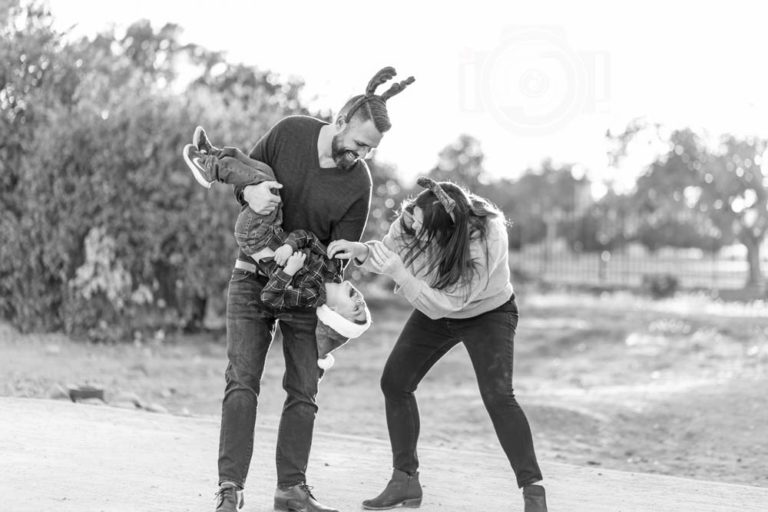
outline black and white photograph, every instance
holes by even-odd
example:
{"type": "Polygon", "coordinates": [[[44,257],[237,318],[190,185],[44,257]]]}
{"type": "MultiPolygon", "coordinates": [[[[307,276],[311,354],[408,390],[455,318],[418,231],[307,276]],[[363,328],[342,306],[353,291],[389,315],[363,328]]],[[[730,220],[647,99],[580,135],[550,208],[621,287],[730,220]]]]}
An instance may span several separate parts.
{"type": "Polygon", "coordinates": [[[714,2],[585,0],[420,2],[204,0],[0,0],[0,510],[19,512],[335,512],[418,509],[427,512],[767,512],[768,496],[768,52],[764,6],[756,0],[714,2]]]}

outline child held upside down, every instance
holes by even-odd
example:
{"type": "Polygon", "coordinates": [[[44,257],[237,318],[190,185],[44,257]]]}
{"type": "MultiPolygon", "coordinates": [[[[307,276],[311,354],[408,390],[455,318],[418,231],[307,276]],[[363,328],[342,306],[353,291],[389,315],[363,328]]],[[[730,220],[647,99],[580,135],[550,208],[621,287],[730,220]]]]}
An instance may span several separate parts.
{"type": "MultiPolygon", "coordinates": [[[[311,231],[297,230],[287,233],[282,228],[282,209],[278,207],[268,214],[261,215],[244,204],[235,224],[235,239],[242,250],[254,260],[255,264],[238,260],[236,266],[242,269],[261,273],[269,278],[259,297],[267,305],[277,310],[298,307],[316,307],[318,319],[316,333],[319,367],[329,369],[335,363],[331,352],[348,341],[363,334],[371,324],[371,317],[362,294],[348,281],[342,281],[340,261],[327,257],[326,248],[311,231]]],[[[276,179],[273,171],[267,164],[250,158],[237,148],[230,147],[218,148],[211,144],[204,130],[198,126],[193,134],[193,143],[183,147],[183,158],[198,182],[208,189],[215,181],[236,186],[252,185],[276,179]]]]}

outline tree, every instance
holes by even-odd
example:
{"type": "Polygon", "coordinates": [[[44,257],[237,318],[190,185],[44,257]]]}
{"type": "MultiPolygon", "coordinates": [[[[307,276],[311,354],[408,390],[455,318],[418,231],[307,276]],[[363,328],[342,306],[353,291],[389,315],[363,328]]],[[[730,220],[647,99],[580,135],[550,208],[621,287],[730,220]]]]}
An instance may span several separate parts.
{"type": "Polygon", "coordinates": [[[631,238],[632,229],[634,225],[632,212],[626,197],[610,191],[595,203],[591,204],[573,218],[566,220],[562,226],[562,233],[570,248],[576,252],[601,252],[607,250],[611,251],[626,244],[631,238]]]}
{"type": "Polygon", "coordinates": [[[372,178],[372,193],[370,213],[363,237],[364,240],[375,239],[380,239],[387,233],[390,224],[397,216],[401,205],[406,196],[407,192],[402,186],[398,178],[396,168],[392,165],[374,158],[368,162],[372,178]]]}
{"type": "Polygon", "coordinates": [[[34,3],[22,7],[16,1],[5,11],[0,31],[0,145],[0,240],[0,314],[6,318],[19,320],[23,318],[22,325],[45,316],[48,310],[57,310],[61,303],[61,296],[51,296],[46,291],[61,281],[49,271],[48,263],[42,253],[36,250],[40,234],[36,232],[33,219],[29,214],[25,174],[29,166],[26,160],[35,141],[38,128],[48,123],[47,114],[53,104],[68,109],[76,101],[75,94],[82,81],[75,65],[75,53],[63,44],[61,36],[52,29],[52,16],[44,9],[34,3]]]}
{"type": "Polygon", "coordinates": [[[574,173],[574,166],[570,164],[557,165],[550,160],[545,160],[536,168],[528,169],[518,180],[502,180],[486,187],[488,197],[498,205],[513,223],[510,232],[510,247],[520,247],[525,244],[542,242],[548,235],[553,236],[558,232],[558,227],[573,219],[583,211],[591,201],[589,194],[589,182],[586,177],[575,178],[574,173]]]}
{"type": "Polygon", "coordinates": [[[702,139],[692,131],[687,129],[673,132],[669,137],[668,144],[669,150],[657,158],[638,179],[632,200],[641,220],[636,238],[653,252],[662,246],[675,247],[694,247],[711,251],[719,249],[728,239],[713,221],[700,200],[701,186],[705,182],[701,171],[711,165],[712,155],[702,139]]]}
{"type": "Polygon", "coordinates": [[[428,173],[429,177],[437,181],[452,181],[473,191],[478,191],[483,185],[487,177],[483,166],[484,154],[479,140],[469,135],[463,134],[458,139],[441,150],[438,156],[438,161],[434,168],[428,173]]]}
{"type": "Polygon", "coordinates": [[[178,28],[170,24],[156,31],[146,22],[136,22],[121,39],[110,33],[69,43],[53,29],[50,13],[39,7],[14,8],[2,26],[0,54],[0,234],[0,314],[20,329],[58,329],[99,339],[118,339],[145,328],[199,327],[208,299],[222,302],[236,248],[231,234],[238,208],[228,187],[206,191],[193,183],[179,153],[197,123],[207,126],[217,142],[241,146],[251,145],[281,116],[306,112],[298,100],[301,83],[280,81],[274,74],[231,64],[193,45],[178,44],[178,28]],[[177,79],[179,62],[217,61],[216,73],[194,83],[180,94],[177,79]]]}
{"type": "Polygon", "coordinates": [[[768,145],[768,140],[751,137],[741,138],[726,134],[721,139],[720,148],[708,168],[698,170],[703,180],[700,193],[695,189],[698,199],[695,203],[699,210],[707,214],[718,233],[732,233],[738,241],[746,247],[749,270],[747,286],[765,289],[765,278],[761,268],[760,248],[768,232],[768,162],[763,161],[768,145]]]}
{"type": "MultiPolygon", "coordinates": [[[[680,129],[663,138],[668,149],[655,157],[639,178],[632,200],[643,221],[637,238],[652,249],[664,245],[680,247],[697,247],[708,250],[716,250],[736,240],[747,248],[749,270],[746,286],[764,289],[765,281],[760,266],[759,249],[768,229],[768,181],[762,160],[768,145],[768,141],[752,137],[744,138],[727,135],[721,136],[719,148],[711,148],[699,134],[690,129],[680,129]]],[[[615,152],[619,161],[627,152],[627,147],[641,130],[632,125],[630,132],[612,137],[619,143],[615,152]]]]}

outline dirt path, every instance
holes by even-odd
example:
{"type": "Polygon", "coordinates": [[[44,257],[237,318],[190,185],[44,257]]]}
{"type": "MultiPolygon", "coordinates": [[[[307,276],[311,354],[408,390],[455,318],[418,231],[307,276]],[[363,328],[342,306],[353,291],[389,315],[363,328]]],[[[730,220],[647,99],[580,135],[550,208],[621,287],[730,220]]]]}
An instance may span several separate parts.
{"type": "MultiPolygon", "coordinates": [[[[185,417],[47,400],[0,398],[0,494],[6,511],[164,511],[208,511],[213,509],[218,422],[211,418],[185,417]]],[[[543,462],[552,512],[729,511],[768,511],[768,489],[543,462]]],[[[523,510],[512,480],[511,472],[500,454],[423,447],[421,454],[425,497],[421,511],[523,510]]],[[[383,442],[360,437],[316,433],[309,475],[320,499],[345,511],[360,510],[359,501],[376,494],[387,481],[390,464],[389,447],[383,442]]],[[[273,463],[276,429],[261,426],[257,429],[254,459],[246,492],[245,512],[269,511],[275,481],[273,463]]]]}

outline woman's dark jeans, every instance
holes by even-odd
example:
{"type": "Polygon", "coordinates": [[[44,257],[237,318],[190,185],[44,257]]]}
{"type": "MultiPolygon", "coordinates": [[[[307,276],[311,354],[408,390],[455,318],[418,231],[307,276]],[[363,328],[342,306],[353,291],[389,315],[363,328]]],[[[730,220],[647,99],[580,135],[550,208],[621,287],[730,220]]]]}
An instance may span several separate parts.
{"type": "Polygon", "coordinates": [[[260,383],[276,320],[280,321],[285,362],[283,385],[287,395],[284,405],[278,433],[276,459],[278,487],[286,487],[305,482],[305,475],[311,446],[315,416],[318,408],[315,400],[322,371],[317,365],[315,330],[317,318],[314,308],[295,309],[278,313],[262,303],[259,297],[267,278],[235,268],[229,286],[227,308],[227,354],[229,362],[225,373],[226,385],[222,408],[219,453],[219,483],[228,481],[244,487],[253,451],[254,430],[260,383]]]}
{"type": "Polygon", "coordinates": [[[516,476],[518,486],[522,487],[541,480],[542,476],[535,455],[530,427],[525,415],[515,399],[512,384],[514,336],[518,320],[518,310],[513,296],[509,301],[496,309],[469,319],[431,319],[419,311],[413,311],[386,363],[381,380],[381,386],[385,396],[386,414],[393,455],[393,467],[411,474],[418,469],[417,444],[420,426],[418,409],[414,393],[419,383],[434,364],[456,344],[463,341],[472,362],[483,402],[490,416],[498,438],[516,476]]]}

